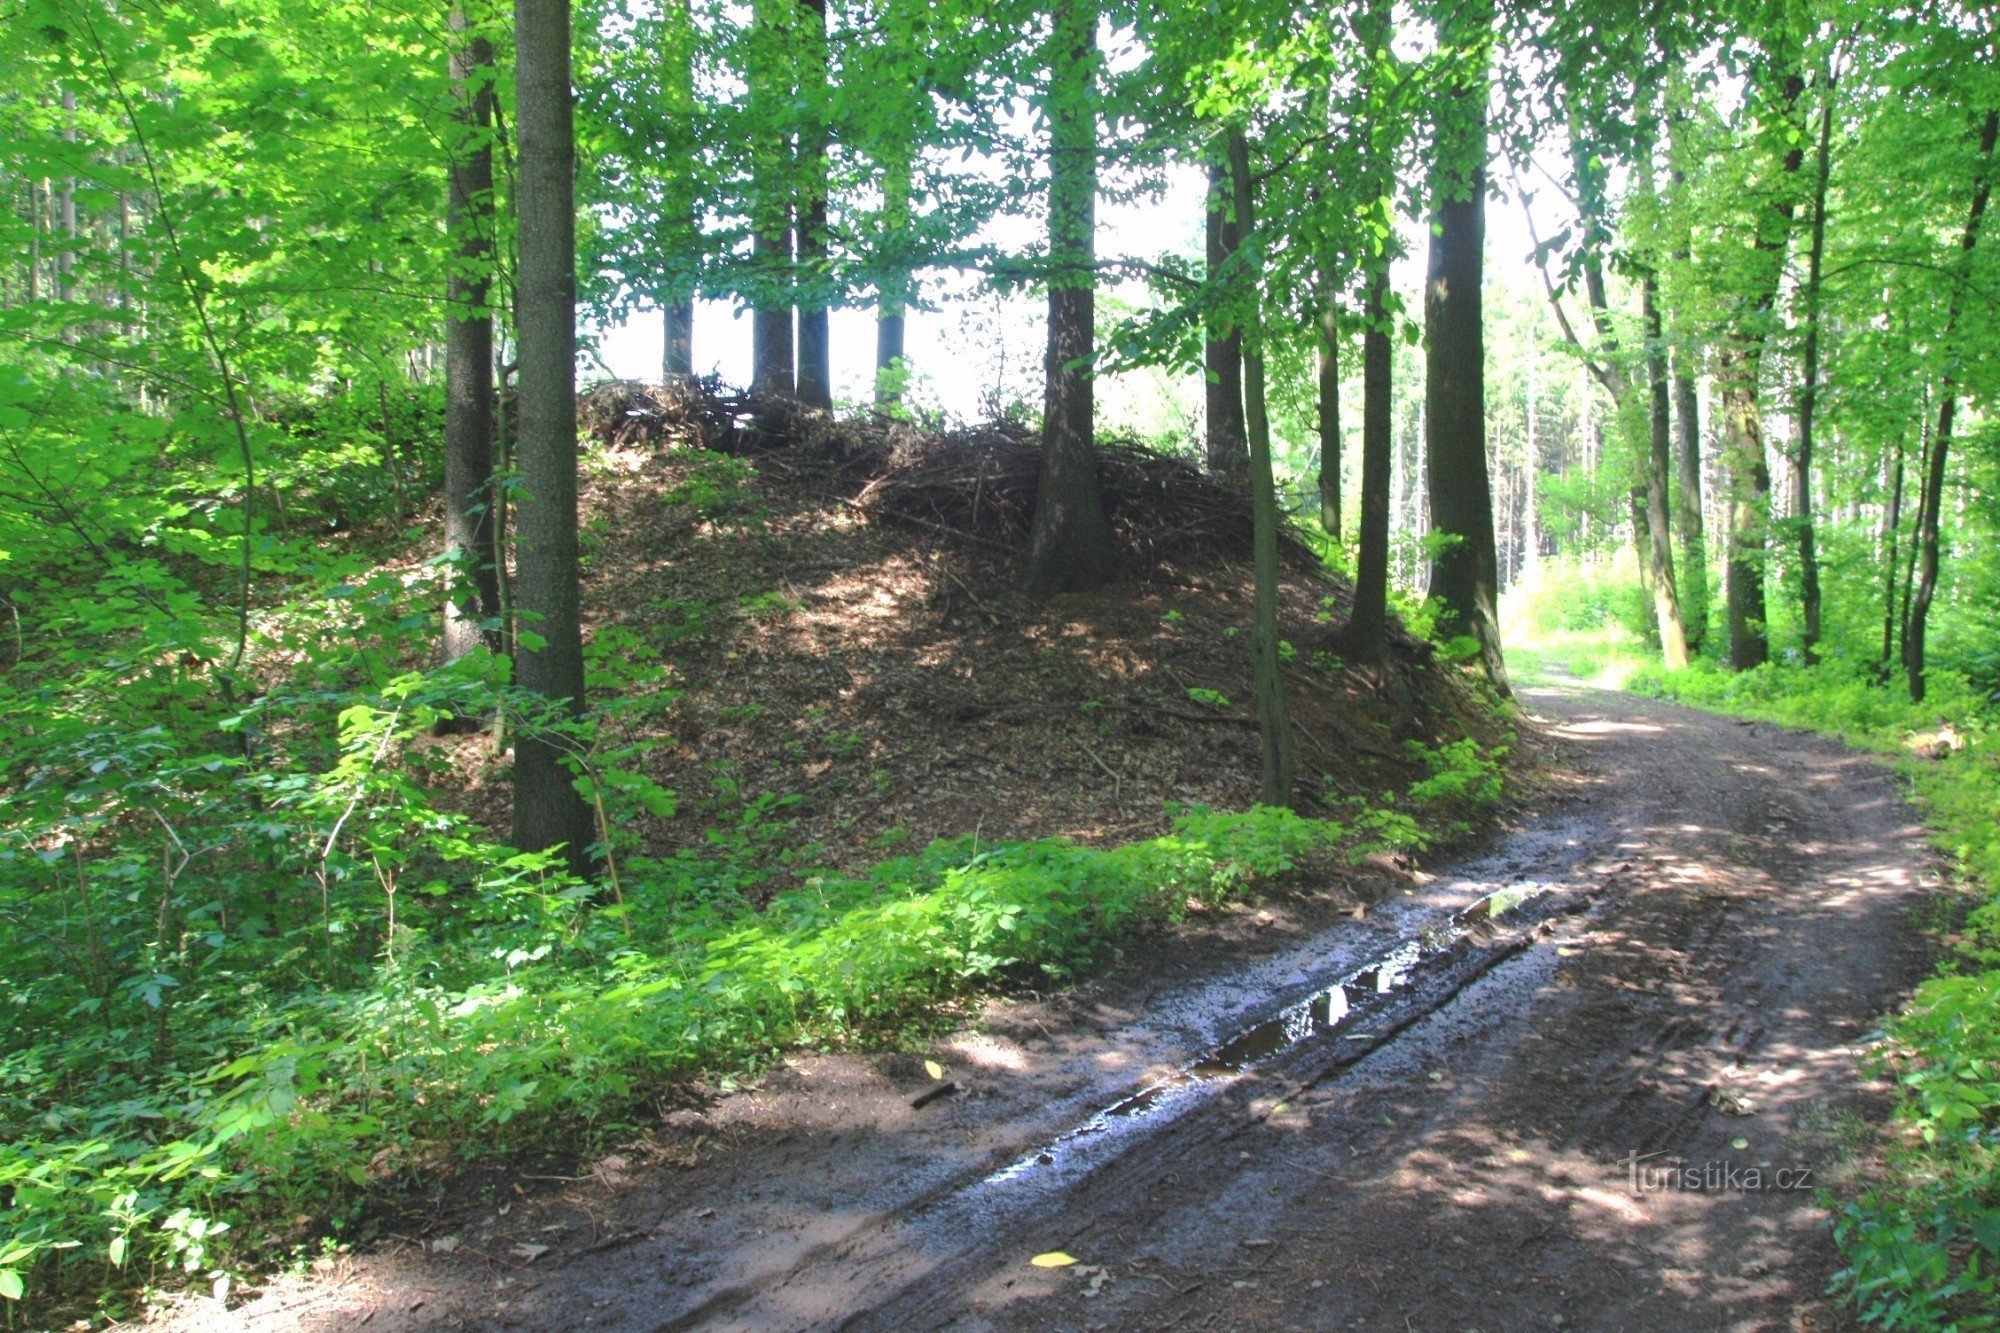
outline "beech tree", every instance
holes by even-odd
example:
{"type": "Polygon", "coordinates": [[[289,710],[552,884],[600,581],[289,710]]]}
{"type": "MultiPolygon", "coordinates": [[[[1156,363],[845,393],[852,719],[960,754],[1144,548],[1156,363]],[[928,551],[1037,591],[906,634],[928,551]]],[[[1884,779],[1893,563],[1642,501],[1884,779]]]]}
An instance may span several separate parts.
{"type": "Polygon", "coordinates": [[[1440,601],[1440,632],[1475,638],[1488,678],[1503,695],[1509,692],[1498,623],[1498,575],[1485,438],[1483,303],[1484,208],[1487,177],[1487,66],[1492,10],[1481,2],[1456,8],[1440,28],[1440,44],[1456,58],[1449,93],[1440,99],[1431,185],[1432,227],[1425,292],[1427,357],[1425,446],[1433,541],[1429,593],[1440,601]]]}
{"type": "Polygon", "coordinates": [[[519,348],[519,474],[516,603],[521,622],[516,638],[516,679],[549,713],[520,729],[515,738],[513,842],[527,851],[561,847],[577,872],[587,871],[593,819],[565,759],[576,743],[555,722],[582,717],[586,702],[580,622],[577,497],[575,216],[569,0],[515,0],[518,271],[516,313],[519,348]]]}
{"type": "Polygon", "coordinates": [[[497,641],[482,626],[500,613],[495,539],[499,493],[494,483],[493,319],[488,308],[495,227],[491,135],[493,116],[493,54],[490,40],[472,31],[463,7],[453,7],[448,24],[457,43],[450,54],[456,136],[449,173],[447,227],[456,243],[455,262],[447,280],[445,316],[446,393],[444,507],[445,556],[462,577],[445,601],[443,653],[448,660],[462,658],[484,642],[497,641]]]}
{"type": "Polygon", "coordinates": [[[1035,597],[1102,586],[1114,572],[1115,554],[1098,487],[1094,438],[1095,203],[1097,186],[1098,16],[1093,0],[1061,0],[1051,11],[1047,49],[1048,88],[1043,108],[1049,131],[1049,214],[1048,313],[1042,464],[1030,534],[1027,586],[1035,597]]]}

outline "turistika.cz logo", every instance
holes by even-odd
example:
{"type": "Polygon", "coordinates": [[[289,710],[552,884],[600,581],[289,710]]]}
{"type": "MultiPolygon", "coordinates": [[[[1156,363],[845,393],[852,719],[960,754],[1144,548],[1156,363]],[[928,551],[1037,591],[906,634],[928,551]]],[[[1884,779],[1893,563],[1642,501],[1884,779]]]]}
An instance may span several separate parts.
{"type": "Polygon", "coordinates": [[[1618,1162],[1625,1169],[1628,1188],[1634,1193],[1676,1192],[1687,1193],[1751,1193],[1769,1191],[1796,1191],[1814,1188],[1812,1167],[1773,1167],[1766,1164],[1746,1164],[1725,1160],[1694,1163],[1666,1159],[1663,1153],[1639,1154],[1635,1152],[1618,1162]]]}

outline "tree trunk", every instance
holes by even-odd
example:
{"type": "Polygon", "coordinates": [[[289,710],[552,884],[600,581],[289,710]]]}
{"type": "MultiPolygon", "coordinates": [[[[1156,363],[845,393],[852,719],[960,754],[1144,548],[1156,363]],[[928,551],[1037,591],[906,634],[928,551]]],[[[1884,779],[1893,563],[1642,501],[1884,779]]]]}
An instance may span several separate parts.
{"type": "MultiPolygon", "coordinates": [[[[663,294],[663,374],[667,381],[694,375],[693,343],[694,295],[691,281],[663,294]]],[[[678,0],[672,10],[678,23],[672,37],[670,98],[674,112],[687,116],[691,125],[695,108],[694,55],[697,34],[694,27],[690,0],[678,0]]],[[[677,231],[676,240],[690,248],[689,261],[700,234],[692,188],[670,189],[667,207],[677,231]]],[[[684,167],[673,177],[676,186],[686,180],[684,167]]]]}
{"type": "Polygon", "coordinates": [[[810,103],[809,119],[799,138],[803,195],[798,242],[800,304],[797,313],[797,396],[804,404],[825,409],[832,407],[827,315],[824,293],[827,276],[828,131],[825,122],[828,77],[826,0],[801,0],[806,17],[802,91],[810,103]]]}
{"type": "MultiPolygon", "coordinates": [[[[1247,465],[1247,432],[1243,395],[1242,332],[1226,315],[1210,314],[1204,345],[1206,404],[1206,450],[1209,469],[1220,477],[1240,477],[1247,465]]],[[[1208,282],[1216,285],[1237,245],[1237,229],[1232,217],[1231,191],[1225,159],[1211,147],[1208,164],[1209,191],[1206,204],[1206,255],[1208,282]]]]}
{"type": "Polygon", "coordinates": [[[901,251],[909,224],[913,169],[911,145],[901,142],[885,155],[883,166],[884,230],[891,261],[881,277],[877,319],[875,399],[878,408],[892,408],[901,405],[908,380],[904,364],[907,312],[911,283],[910,271],[901,251]]]}
{"type": "MultiPolygon", "coordinates": [[[[1949,360],[1940,383],[1940,403],[1915,541],[1918,554],[1915,578],[1902,656],[1913,700],[1920,701],[1925,697],[1925,651],[1928,613],[1934,597],[1940,570],[1940,526],[1941,504],[1957,402],[1956,371],[1949,360]]],[[[1989,199],[1996,137],[2000,137],[2000,112],[1988,112],[1981,131],[1978,176],[1961,242],[1961,279],[1968,273],[1989,199]]],[[[1955,334],[1962,303],[1962,285],[1952,286],[1941,344],[1949,349],[1955,334]]]]}
{"type": "Polygon", "coordinates": [[[1679,486],[1679,522],[1682,560],[1681,581],[1683,624],[1690,654],[1699,650],[1705,638],[1710,598],[1702,502],[1702,466],[1698,392],[1695,378],[1688,370],[1693,353],[1683,345],[1673,352],[1673,396],[1678,436],[1676,458],[1679,486]]]}
{"type": "MultiPolygon", "coordinates": [[[[57,290],[58,300],[67,304],[74,296],[73,274],[75,255],[75,242],[78,230],[75,198],[76,178],[73,173],[63,177],[58,197],[58,223],[62,240],[56,263],[57,290]]],[[[78,140],[75,120],[76,102],[73,90],[65,86],[60,93],[60,105],[64,115],[64,126],[61,132],[62,139],[72,150],[78,140]]],[[[63,341],[74,341],[74,328],[65,315],[63,331],[63,341]]]]}
{"type": "Polygon", "coordinates": [[[1880,669],[1885,680],[1894,658],[1901,513],[1906,469],[1906,450],[1905,437],[1899,434],[1895,448],[1890,496],[1884,523],[1884,609],[1880,669]]]}
{"type": "MultiPolygon", "coordinates": [[[[1717,363],[1723,390],[1727,442],[1722,453],[1730,489],[1730,525],[1727,588],[1730,663],[1743,670],[1769,660],[1765,586],[1770,479],[1764,451],[1759,384],[1764,349],[1780,286],[1795,210],[1789,184],[1803,164],[1803,138],[1798,138],[1785,150],[1773,196],[1754,218],[1754,253],[1760,258],[1762,271],[1754,276],[1747,317],[1741,317],[1717,363]]],[[[1795,71],[1782,76],[1781,95],[1784,118],[1789,121],[1805,88],[1802,75],[1795,71]]]]}
{"type": "Polygon", "coordinates": [[[1806,329],[1802,355],[1802,383],[1798,412],[1798,444],[1792,480],[1792,518],[1797,530],[1801,576],[1802,652],[1808,664],[1817,662],[1821,628],[1821,595],[1811,483],[1814,460],[1816,410],[1818,401],[1823,267],[1833,111],[1833,90],[1828,86],[1820,116],[1811,231],[1804,293],[1806,329]]]}
{"type": "Polygon", "coordinates": [[[1343,638],[1346,650],[1355,660],[1375,664],[1386,659],[1386,608],[1393,457],[1393,339],[1388,308],[1389,267],[1386,255],[1374,258],[1368,281],[1366,325],[1363,336],[1364,372],[1360,520],[1353,608],[1343,638]]]}
{"type": "MultiPolygon", "coordinates": [[[[1465,84],[1444,94],[1439,165],[1433,176],[1433,211],[1425,299],[1427,346],[1426,420],[1427,486],[1433,534],[1448,539],[1433,554],[1428,591],[1441,602],[1440,631],[1447,636],[1469,635],[1477,640],[1488,677],[1502,697],[1510,694],[1497,618],[1497,562],[1484,434],[1483,247],[1488,82],[1483,62],[1465,84]]],[[[1491,21],[1490,6],[1474,0],[1456,13],[1445,36],[1454,43],[1480,40],[1491,21]]]]}
{"type": "Polygon", "coordinates": [[[757,0],[754,10],[749,92],[757,124],[753,131],[751,201],[753,236],[753,391],[761,395],[789,397],[796,393],[793,333],[793,212],[790,198],[791,136],[783,126],[794,93],[787,46],[793,0],[757,0]]]}
{"type": "Polygon", "coordinates": [[[1725,431],[1723,456],[1730,487],[1729,504],[1730,524],[1726,586],[1730,665],[1739,671],[1760,665],[1768,659],[1764,578],[1766,525],[1768,517],[1770,480],[1763,447],[1761,415],[1756,385],[1760,362],[1755,355],[1739,347],[1725,347],[1717,357],[1725,431]]]}
{"type": "Polygon", "coordinates": [[[1051,139],[1049,199],[1050,251],[1048,341],[1046,358],[1043,458],[1030,534],[1027,587],[1032,597],[1096,588],[1111,579],[1115,566],[1112,538],[1099,493],[1094,442],[1094,237],[1097,176],[1097,11],[1093,0],[1056,0],[1049,51],[1050,87],[1047,110],[1051,139]]]}
{"type": "Polygon", "coordinates": [[[1324,530],[1337,540],[1341,537],[1341,471],[1342,453],[1339,412],[1338,323],[1330,292],[1323,299],[1318,322],[1319,341],[1317,375],[1317,420],[1320,461],[1318,472],[1321,523],[1324,530]]]}
{"type": "MultiPolygon", "coordinates": [[[[523,492],[517,504],[516,604],[522,618],[515,679],[523,690],[541,700],[558,718],[580,718],[586,701],[580,632],[575,381],[575,216],[569,0],[516,0],[518,182],[516,189],[518,258],[519,462],[523,492]]],[[[590,813],[561,757],[575,742],[542,720],[530,719],[516,739],[513,841],[525,851],[563,846],[572,869],[586,872],[593,828],[590,813]]]]}
{"type": "Polygon", "coordinates": [[[452,143],[446,226],[455,243],[455,262],[448,275],[446,300],[445,553],[453,582],[444,607],[443,652],[446,661],[457,661],[481,645],[497,647],[497,637],[481,627],[499,614],[497,575],[490,551],[495,494],[493,456],[493,320],[488,306],[494,225],[493,174],[489,137],[493,114],[492,49],[488,39],[472,34],[463,6],[454,6],[447,20],[455,42],[450,57],[457,142],[452,143]]]}
{"type": "Polygon", "coordinates": [[[1646,360],[1650,390],[1650,424],[1646,474],[1647,554],[1652,570],[1652,592],[1664,663],[1670,669],[1684,668],[1688,662],[1688,651],[1678,595],[1670,537],[1668,480],[1671,469],[1671,419],[1667,361],[1657,277],[1649,270],[1642,279],[1642,312],[1647,338],[1646,360]]]}
{"type": "Polygon", "coordinates": [[[1261,275],[1256,265],[1254,187],[1250,173],[1247,139],[1239,128],[1228,131],[1227,148],[1238,241],[1251,247],[1252,267],[1246,274],[1244,384],[1253,520],[1253,685],[1261,738],[1260,803],[1290,808],[1295,769],[1294,745],[1283,681],[1277,618],[1278,584],[1278,517],[1267,406],[1260,291],[1261,275]]]}

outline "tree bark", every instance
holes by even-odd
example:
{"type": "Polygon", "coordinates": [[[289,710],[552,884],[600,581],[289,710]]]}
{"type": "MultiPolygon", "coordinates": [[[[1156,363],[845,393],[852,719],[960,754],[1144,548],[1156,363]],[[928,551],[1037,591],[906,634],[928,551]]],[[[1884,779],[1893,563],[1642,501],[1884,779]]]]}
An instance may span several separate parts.
{"type": "MultiPolygon", "coordinates": [[[[58,195],[58,222],[63,242],[57,256],[56,271],[58,301],[66,303],[74,298],[73,276],[75,256],[75,243],[78,233],[75,197],[76,177],[73,172],[63,177],[58,195]]],[[[60,92],[60,105],[65,117],[61,138],[73,151],[78,135],[75,119],[76,104],[74,91],[66,86],[60,92]]],[[[74,328],[65,318],[63,334],[64,341],[73,341],[74,328]]]]}
{"type": "Polygon", "coordinates": [[[1267,405],[1260,287],[1261,275],[1256,264],[1255,202],[1246,137],[1234,126],[1226,137],[1238,240],[1250,249],[1251,266],[1246,275],[1244,382],[1253,522],[1253,686],[1261,740],[1260,803],[1290,808],[1295,770],[1294,745],[1282,674],[1281,647],[1277,622],[1278,580],[1278,516],[1267,405]]]}
{"type": "Polygon", "coordinates": [[[1687,365],[1694,354],[1684,345],[1677,347],[1672,357],[1674,410],[1677,430],[1676,466],[1679,484],[1679,521],[1682,560],[1681,581],[1683,624],[1690,654],[1699,650],[1705,638],[1709,604],[1709,588],[1702,501],[1701,433],[1697,384],[1687,365]]]}
{"type": "Polygon", "coordinates": [[[824,409],[832,407],[827,315],[824,293],[827,257],[828,130],[824,121],[828,78],[826,0],[802,0],[805,28],[802,91],[810,104],[809,119],[800,136],[800,167],[803,192],[798,240],[799,302],[797,310],[797,397],[805,404],[824,409]]]}
{"type": "Polygon", "coordinates": [[[1804,293],[1806,328],[1802,353],[1802,382],[1798,411],[1799,436],[1792,481],[1792,520],[1796,526],[1801,574],[1802,652],[1808,664],[1817,662],[1821,628],[1821,593],[1811,486],[1814,458],[1816,411],[1818,402],[1821,331],[1822,284],[1833,111],[1833,89],[1827,87],[1819,124],[1812,219],[1804,293]]]}
{"type": "Polygon", "coordinates": [[[784,108],[792,101],[793,85],[789,61],[789,32],[793,0],[757,0],[754,10],[749,94],[757,124],[753,131],[751,201],[753,280],[753,391],[763,396],[790,397],[796,392],[793,329],[793,212],[790,197],[791,140],[784,108]]]}
{"type": "MultiPolygon", "coordinates": [[[[694,375],[693,345],[694,293],[691,281],[664,293],[661,301],[664,333],[662,371],[667,381],[694,375]]],[[[670,98],[675,111],[691,118],[695,107],[694,70],[695,33],[690,0],[681,0],[672,7],[678,26],[672,37],[670,98]]],[[[692,187],[670,191],[667,207],[677,228],[676,240],[692,249],[700,235],[692,187]]],[[[686,179],[684,166],[674,178],[676,185],[686,179]]]]}
{"type": "MultiPolygon", "coordinates": [[[[1921,701],[1926,693],[1925,662],[1927,619],[1937,586],[1940,569],[1940,532],[1941,504],[1957,404],[1956,370],[1948,360],[1940,384],[1940,403],[1915,539],[1918,557],[1902,654],[1912,700],[1921,701]]],[[[2000,112],[1988,112],[1981,130],[1978,176],[1961,242],[1961,278],[1968,273],[1989,199],[1996,137],[2000,137],[2000,112]]],[[[1963,287],[1955,284],[1951,291],[1941,344],[1950,347],[1961,310],[1963,287]]]]}
{"type": "Polygon", "coordinates": [[[1367,291],[1367,321],[1363,336],[1363,402],[1360,522],[1353,607],[1343,638],[1346,651],[1356,660],[1374,664],[1386,660],[1387,593],[1393,457],[1393,338],[1388,307],[1390,273],[1386,254],[1373,259],[1367,291]]]}
{"type": "Polygon", "coordinates": [[[1646,361],[1650,388],[1649,443],[1646,472],[1647,555],[1652,569],[1652,590],[1664,664],[1670,669],[1680,669],[1688,664],[1688,651],[1677,588],[1670,537],[1669,478],[1672,467],[1670,401],[1666,351],[1657,276],[1649,271],[1642,278],[1642,312],[1647,338],[1646,361]]]}
{"type": "Polygon", "coordinates": [[[482,645],[497,649],[497,636],[481,626],[500,614],[497,575],[491,553],[496,491],[493,458],[493,317],[488,306],[494,225],[493,168],[489,136],[493,119],[492,48],[487,38],[473,34],[463,6],[454,5],[447,19],[454,43],[450,58],[455,133],[448,183],[447,228],[454,241],[454,261],[447,280],[445,334],[446,377],[444,549],[453,582],[444,607],[443,652],[446,661],[456,661],[482,645]]]}
{"type": "Polygon", "coordinates": [[[1093,0],[1056,0],[1049,51],[1050,89],[1047,110],[1051,139],[1049,199],[1050,267],[1042,464],[1030,534],[1027,587],[1032,597],[1096,588],[1111,579],[1115,568],[1115,553],[1098,486],[1094,440],[1094,238],[1097,177],[1097,11],[1093,0]]]}
{"type": "Polygon", "coordinates": [[[913,180],[911,144],[900,143],[884,156],[883,183],[885,247],[890,251],[890,261],[881,278],[877,315],[875,403],[886,410],[902,404],[907,384],[905,361],[907,314],[912,278],[902,251],[904,234],[910,225],[910,203],[913,180]]]}
{"type": "Polygon", "coordinates": [[[1318,484],[1321,523],[1324,530],[1337,540],[1341,537],[1341,470],[1342,454],[1339,409],[1338,320],[1329,294],[1324,296],[1318,321],[1317,422],[1320,457],[1318,484]]]}
{"type": "MultiPolygon", "coordinates": [[[[1448,539],[1434,550],[1428,590],[1442,605],[1439,628],[1447,636],[1471,635],[1477,642],[1488,677],[1502,696],[1510,695],[1497,617],[1497,561],[1484,433],[1483,251],[1488,80],[1483,58],[1473,74],[1443,96],[1440,161],[1432,179],[1432,220],[1425,299],[1427,350],[1426,418],[1427,484],[1433,534],[1448,539]]],[[[1453,44],[1481,41],[1492,20],[1489,5],[1473,0],[1453,15],[1447,36],[1453,44]]]]}
{"type": "Polygon", "coordinates": [[[1768,516],[1770,479],[1763,446],[1761,413],[1756,384],[1760,358],[1744,348],[1732,346],[1723,348],[1717,358],[1724,420],[1723,458],[1730,485],[1729,508],[1730,526],[1726,589],[1730,665],[1741,671],[1769,660],[1764,579],[1766,522],[1768,516]]]}
{"type": "MultiPolygon", "coordinates": [[[[1796,212],[1789,185],[1803,165],[1804,143],[1798,138],[1782,155],[1778,184],[1753,221],[1759,271],[1753,274],[1747,317],[1739,317],[1728,346],[1717,359],[1722,382],[1727,441],[1722,453],[1730,488],[1730,524],[1727,587],[1730,662],[1736,669],[1748,669],[1769,660],[1765,581],[1767,559],[1770,477],[1764,451],[1759,383],[1768,329],[1782,280],[1784,258],[1796,212]]],[[[1780,98],[1785,117],[1789,121],[1804,90],[1803,76],[1794,69],[1782,77],[1780,98]]]]}
{"type": "MultiPolygon", "coordinates": [[[[1224,477],[1241,476],[1247,464],[1247,432],[1243,394],[1242,333],[1226,315],[1215,313],[1209,317],[1204,345],[1207,463],[1211,472],[1224,477]]],[[[1211,146],[1208,163],[1209,190],[1206,203],[1206,259],[1209,284],[1219,283],[1238,242],[1225,156],[1211,146]]]]}
{"type": "Polygon", "coordinates": [[[1894,659],[1901,514],[1906,468],[1906,445],[1904,436],[1899,435],[1895,447],[1891,487],[1884,525],[1884,608],[1880,666],[1881,676],[1885,679],[1894,659]]]}
{"type": "MultiPolygon", "coordinates": [[[[575,390],[575,220],[570,18],[568,0],[515,0],[518,173],[517,190],[518,454],[523,492],[517,506],[516,606],[522,618],[515,679],[559,717],[580,718],[584,708],[577,528],[577,444],[575,390]]],[[[524,851],[563,847],[572,870],[587,871],[592,818],[562,759],[573,740],[532,718],[515,740],[513,840],[524,851]]]]}

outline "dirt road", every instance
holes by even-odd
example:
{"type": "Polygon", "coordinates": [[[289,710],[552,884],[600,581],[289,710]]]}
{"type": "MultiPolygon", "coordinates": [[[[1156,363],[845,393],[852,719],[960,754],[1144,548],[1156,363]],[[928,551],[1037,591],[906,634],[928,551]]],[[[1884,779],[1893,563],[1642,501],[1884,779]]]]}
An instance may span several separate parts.
{"type": "Polygon", "coordinates": [[[490,1204],[412,1226],[406,1243],[271,1291],[227,1320],[241,1327],[487,1328],[1349,1328],[1408,1330],[1819,1328],[1843,1323],[1822,1293],[1837,1264],[1817,1189],[1840,1170],[1856,1116],[1880,1114],[1882,1093],[1856,1075],[1855,1048],[1924,968],[1909,916],[1928,876],[1922,834],[1888,772],[1826,740],[1578,688],[1527,691],[1572,779],[1478,856],[1363,914],[1306,899],[1250,913],[1181,957],[1155,959],[1059,1005],[1008,1007],[938,1051],[959,1094],[911,1107],[929,1082],[917,1057],[800,1059],[753,1092],[686,1116],[674,1169],[610,1158],[560,1190],[500,1188],[490,1204]],[[1060,1249],[1078,1264],[1038,1269],[1031,1257],[1060,1249]]]}

